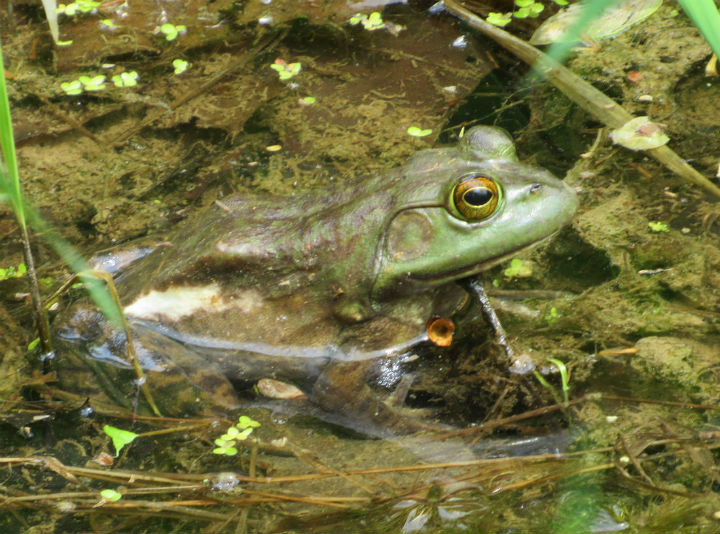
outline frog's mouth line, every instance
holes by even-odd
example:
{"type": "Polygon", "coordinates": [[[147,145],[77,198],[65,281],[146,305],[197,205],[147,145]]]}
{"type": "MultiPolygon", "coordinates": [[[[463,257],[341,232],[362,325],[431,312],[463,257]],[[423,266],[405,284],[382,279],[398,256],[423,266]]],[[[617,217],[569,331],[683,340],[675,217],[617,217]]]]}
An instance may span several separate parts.
{"type": "Polygon", "coordinates": [[[550,240],[560,232],[560,228],[554,232],[537,241],[516,248],[502,255],[483,262],[474,264],[468,267],[462,267],[454,270],[446,271],[440,276],[424,275],[410,275],[411,279],[434,282],[439,285],[452,281],[461,279],[476,275],[481,272],[489,269],[509,259],[516,254],[520,252],[533,249],[550,240]]]}

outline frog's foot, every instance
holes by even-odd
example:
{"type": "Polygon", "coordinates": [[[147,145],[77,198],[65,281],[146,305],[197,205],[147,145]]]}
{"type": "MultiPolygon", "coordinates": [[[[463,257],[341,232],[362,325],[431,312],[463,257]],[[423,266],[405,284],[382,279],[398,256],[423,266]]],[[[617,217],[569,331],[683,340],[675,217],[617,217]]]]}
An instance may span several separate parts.
{"type": "Polygon", "coordinates": [[[391,409],[406,417],[413,419],[423,420],[429,420],[437,414],[436,410],[429,408],[409,408],[404,405],[407,398],[410,388],[415,379],[414,374],[405,374],[399,381],[395,387],[395,390],[388,396],[384,402],[391,409]]]}
{"type": "MultiPolygon", "coordinates": [[[[389,402],[379,398],[365,382],[369,365],[367,361],[335,362],[327,367],[317,380],[310,395],[310,400],[329,413],[339,416],[341,424],[360,431],[366,431],[373,434],[404,433],[423,431],[436,431],[447,428],[422,418],[427,415],[427,411],[406,408],[398,406],[396,397],[389,402]]],[[[402,384],[406,396],[410,384],[402,384]]]]}

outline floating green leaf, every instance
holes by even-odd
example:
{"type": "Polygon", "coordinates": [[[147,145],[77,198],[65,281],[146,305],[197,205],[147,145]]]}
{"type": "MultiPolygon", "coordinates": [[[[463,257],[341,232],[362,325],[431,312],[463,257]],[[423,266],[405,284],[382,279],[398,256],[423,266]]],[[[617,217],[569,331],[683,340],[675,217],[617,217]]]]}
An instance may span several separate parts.
{"type": "Polygon", "coordinates": [[[159,27],[160,32],[164,34],[167,41],[172,41],[176,39],[180,34],[184,34],[186,31],[186,25],[176,25],[169,23],[165,23],[159,27]]]}
{"type": "Polygon", "coordinates": [[[632,150],[644,150],[656,148],[665,144],[669,141],[669,137],[664,133],[662,125],[650,121],[649,117],[645,116],[641,116],[630,120],[621,127],[610,132],[610,136],[614,143],[623,146],[632,150]]]}
{"type": "Polygon", "coordinates": [[[173,60],[172,64],[174,69],[174,74],[179,75],[185,72],[189,68],[190,64],[188,61],[178,58],[173,60]]]}
{"type": "Polygon", "coordinates": [[[417,137],[424,137],[429,135],[432,133],[432,129],[422,129],[416,126],[411,126],[407,128],[407,133],[412,136],[417,137]]]}
{"type": "Polygon", "coordinates": [[[490,24],[501,27],[503,27],[510,23],[512,16],[511,14],[505,14],[496,12],[492,12],[487,15],[486,21],[490,24]]]}
{"type": "Polygon", "coordinates": [[[362,20],[361,23],[366,30],[372,31],[384,28],[385,24],[380,13],[378,12],[372,12],[367,19],[362,20]]]}
{"type": "Polygon", "coordinates": [[[124,446],[130,444],[139,435],[133,432],[117,428],[109,425],[105,425],[102,430],[111,438],[116,451],[115,457],[117,457],[124,446]]]}
{"type": "Polygon", "coordinates": [[[74,80],[70,82],[63,82],[60,84],[61,88],[66,94],[71,95],[77,95],[83,93],[83,87],[82,83],[78,80],[74,80]]]}
{"type": "Polygon", "coordinates": [[[5,280],[12,278],[18,278],[23,276],[28,272],[24,263],[20,263],[17,267],[13,266],[6,268],[0,268],[0,281],[5,280]]]}
{"type": "Polygon", "coordinates": [[[270,65],[270,68],[278,72],[279,79],[283,81],[291,78],[295,76],[300,73],[302,68],[301,63],[297,62],[287,64],[283,59],[277,58],[274,63],[270,65]]]}
{"type": "Polygon", "coordinates": [[[239,429],[254,428],[260,427],[261,425],[259,422],[246,415],[240,416],[237,424],[236,425],[239,429]]]}
{"type": "Polygon", "coordinates": [[[671,230],[670,229],[666,223],[658,221],[654,221],[656,222],[649,222],[648,225],[651,231],[659,233],[664,232],[668,232],[671,230]]]}
{"type": "Polygon", "coordinates": [[[56,9],[56,13],[68,16],[74,16],[79,12],[87,14],[92,12],[98,8],[102,3],[90,0],[77,0],[77,1],[66,5],[61,3],[56,9]]]}
{"type": "Polygon", "coordinates": [[[122,494],[112,489],[105,489],[100,492],[101,496],[104,500],[114,502],[119,500],[122,498],[122,494]]]}
{"type": "Polygon", "coordinates": [[[130,72],[124,72],[118,75],[114,75],[112,78],[114,85],[121,88],[128,87],[133,87],[137,85],[137,81],[139,77],[138,73],[135,70],[130,72]]]}
{"type": "Polygon", "coordinates": [[[356,13],[356,14],[352,16],[349,20],[350,25],[356,25],[361,23],[362,21],[367,19],[367,15],[360,13],[356,13]]]}
{"type": "Polygon", "coordinates": [[[505,277],[510,279],[515,278],[527,278],[532,276],[533,268],[533,262],[524,260],[517,258],[513,258],[511,261],[509,266],[505,269],[503,273],[505,277]]]}
{"type": "Polygon", "coordinates": [[[106,76],[102,75],[98,75],[91,77],[83,75],[78,78],[79,81],[82,85],[85,91],[97,91],[101,90],[105,88],[105,84],[106,76]]]}
{"type": "Polygon", "coordinates": [[[111,31],[113,31],[119,28],[112,19],[107,18],[100,21],[99,20],[99,25],[101,29],[111,31]]]}
{"type": "Polygon", "coordinates": [[[236,447],[234,447],[236,441],[232,440],[227,440],[219,438],[214,441],[217,446],[212,452],[215,454],[220,454],[225,455],[232,456],[236,455],[238,451],[236,447]]]}

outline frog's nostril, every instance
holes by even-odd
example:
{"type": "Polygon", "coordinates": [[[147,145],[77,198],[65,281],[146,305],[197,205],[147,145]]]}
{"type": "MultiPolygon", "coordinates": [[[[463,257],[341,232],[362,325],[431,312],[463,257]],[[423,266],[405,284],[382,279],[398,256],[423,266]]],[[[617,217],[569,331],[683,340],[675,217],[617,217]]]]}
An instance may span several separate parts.
{"type": "Polygon", "coordinates": [[[539,183],[535,183],[529,186],[529,194],[533,194],[537,193],[542,190],[543,186],[543,185],[539,183]]]}

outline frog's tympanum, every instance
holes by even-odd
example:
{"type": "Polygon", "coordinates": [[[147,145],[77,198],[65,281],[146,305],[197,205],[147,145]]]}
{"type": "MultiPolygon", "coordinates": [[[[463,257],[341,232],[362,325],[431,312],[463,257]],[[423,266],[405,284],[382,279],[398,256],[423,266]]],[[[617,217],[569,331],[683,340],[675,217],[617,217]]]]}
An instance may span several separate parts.
{"type": "MultiPolygon", "coordinates": [[[[455,280],[478,273],[555,233],[572,218],[578,204],[574,192],[547,171],[519,163],[511,139],[499,128],[475,127],[453,148],[422,150],[401,167],[350,185],[286,196],[232,196],[212,205],[175,230],[164,244],[126,268],[115,280],[137,351],[156,399],[166,413],[187,413],[204,398],[228,409],[239,405],[233,385],[251,384],[264,377],[297,384],[315,405],[346,420],[353,417],[400,428],[396,412],[373,393],[365,378],[373,365],[395,361],[412,347],[427,340],[426,325],[432,316],[448,316],[465,295],[455,280]],[[158,389],[170,383],[178,385],[171,398],[158,389]]],[[[76,303],[56,325],[60,381],[95,398],[98,384],[106,395],[122,396],[116,370],[124,368],[126,385],[135,377],[127,361],[124,333],[110,325],[89,303],[76,303]],[[95,388],[84,390],[72,381],[71,373],[82,368],[93,368],[95,388]]]]}

